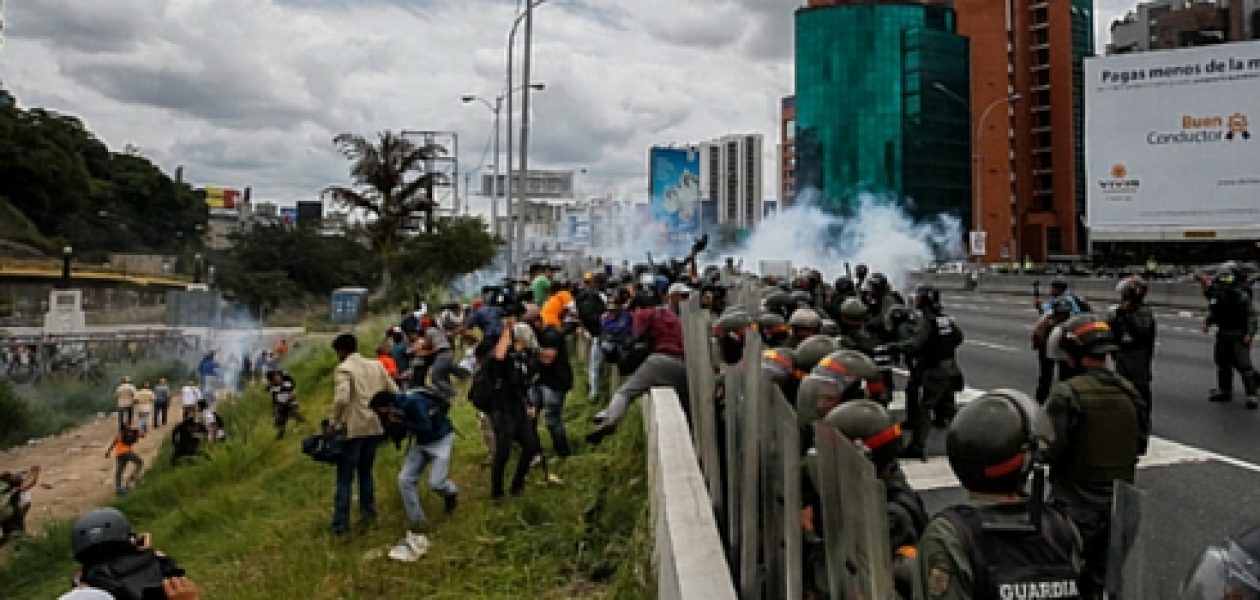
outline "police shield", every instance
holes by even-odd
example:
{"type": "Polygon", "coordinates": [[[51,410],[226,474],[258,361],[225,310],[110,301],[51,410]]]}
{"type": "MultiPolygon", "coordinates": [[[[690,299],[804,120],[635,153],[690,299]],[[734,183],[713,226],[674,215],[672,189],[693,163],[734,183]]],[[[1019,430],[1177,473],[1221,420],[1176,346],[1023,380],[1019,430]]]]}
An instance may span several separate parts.
{"type": "Polygon", "coordinates": [[[825,543],[827,578],[831,598],[889,598],[892,592],[891,560],[883,483],[876,478],[873,464],[832,426],[822,422],[815,422],[814,431],[818,475],[816,483],[822,508],[822,535],[825,543]]]}
{"type": "Polygon", "coordinates": [[[714,400],[715,381],[707,314],[700,307],[698,297],[693,296],[684,303],[682,307],[685,359],[688,376],[689,396],[692,400],[693,439],[697,448],[697,453],[714,508],[720,522],[724,516],[722,511],[724,492],[722,485],[717,426],[720,422],[718,415],[720,408],[714,400]]]}
{"type": "Polygon", "coordinates": [[[782,549],[783,587],[786,598],[802,598],[802,532],[799,514],[802,507],[800,459],[801,453],[797,414],[777,388],[774,395],[774,417],[781,454],[782,496],[782,549]]]}
{"type": "Polygon", "coordinates": [[[1114,484],[1111,527],[1108,551],[1108,570],[1106,580],[1106,590],[1110,598],[1137,600],[1146,596],[1146,590],[1142,575],[1146,572],[1145,557],[1145,545],[1137,543],[1143,536],[1144,524],[1142,510],[1145,493],[1132,485],[1117,479],[1114,484]]]}

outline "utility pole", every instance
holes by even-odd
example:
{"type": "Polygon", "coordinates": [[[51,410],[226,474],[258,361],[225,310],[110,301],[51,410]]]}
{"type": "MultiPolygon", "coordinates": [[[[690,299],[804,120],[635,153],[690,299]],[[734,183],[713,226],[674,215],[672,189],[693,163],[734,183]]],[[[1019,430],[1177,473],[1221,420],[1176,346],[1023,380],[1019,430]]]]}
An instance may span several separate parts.
{"type": "MultiPolygon", "coordinates": [[[[530,87],[527,85],[522,88],[521,134],[520,146],[521,152],[519,170],[521,181],[519,195],[519,207],[524,208],[528,197],[528,144],[530,113],[530,87]]],[[[523,82],[527,83],[531,82],[532,42],[532,28],[534,6],[534,2],[527,2],[525,17],[525,35],[523,57],[523,82]]],[[[512,228],[516,227],[516,223],[511,223],[512,228]]]]}

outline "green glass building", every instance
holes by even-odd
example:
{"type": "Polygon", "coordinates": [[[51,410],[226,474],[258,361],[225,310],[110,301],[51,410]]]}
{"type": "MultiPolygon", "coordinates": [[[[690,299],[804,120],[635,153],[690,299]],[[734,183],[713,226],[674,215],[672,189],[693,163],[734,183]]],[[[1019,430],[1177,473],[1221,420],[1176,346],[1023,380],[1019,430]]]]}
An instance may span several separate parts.
{"type": "Polygon", "coordinates": [[[822,206],[840,214],[851,212],[860,193],[891,194],[910,206],[917,217],[949,212],[969,223],[971,208],[971,172],[969,42],[956,33],[956,15],[950,6],[889,2],[800,8],[796,13],[796,98],[797,106],[796,173],[798,190],[818,189],[822,206]]]}

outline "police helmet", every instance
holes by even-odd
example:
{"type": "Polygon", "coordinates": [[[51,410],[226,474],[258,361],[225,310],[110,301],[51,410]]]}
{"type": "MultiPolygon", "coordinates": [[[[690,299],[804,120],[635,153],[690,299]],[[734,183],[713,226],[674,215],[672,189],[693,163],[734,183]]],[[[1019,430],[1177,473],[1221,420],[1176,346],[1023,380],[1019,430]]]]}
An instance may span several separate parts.
{"type": "Polygon", "coordinates": [[[825,357],[839,350],[839,345],[833,338],[818,334],[810,337],[801,342],[795,349],[795,368],[805,371],[812,369],[825,357]]]}
{"type": "Polygon", "coordinates": [[[760,315],[755,319],[755,323],[762,336],[764,342],[769,346],[776,346],[787,340],[790,334],[790,329],[783,316],[776,313],[767,312],[760,315]]]}
{"type": "Polygon", "coordinates": [[[871,274],[865,283],[870,286],[870,289],[876,297],[882,296],[888,292],[890,288],[889,280],[885,274],[878,272],[871,274]]]}
{"type": "Polygon", "coordinates": [[[916,308],[935,313],[941,311],[941,296],[939,290],[933,286],[926,284],[922,284],[917,286],[914,292],[914,303],[916,308]]]}
{"type": "Polygon", "coordinates": [[[767,311],[780,315],[786,319],[797,307],[797,301],[792,297],[790,293],[780,290],[772,293],[766,297],[764,305],[767,311]]]}
{"type": "Polygon", "coordinates": [[[742,331],[747,328],[752,324],[752,318],[743,310],[737,307],[726,310],[713,325],[715,337],[726,333],[742,331]]]}
{"type": "Polygon", "coordinates": [[[838,431],[852,442],[861,446],[879,471],[897,460],[902,444],[902,434],[899,422],[881,405],[870,400],[856,400],[843,403],[831,410],[825,417],[825,421],[835,427],[838,431]]]}
{"type": "Polygon", "coordinates": [[[812,374],[831,379],[838,383],[845,389],[864,380],[869,382],[873,380],[882,381],[882,377],[877,366],[870,358],[858,351],[841,349],[833,352],[822,358],[812,369],[812,374]]]}
{"type": "Polygon", "coordinates": [[[1058,344],[1060,350],[1070,356],[1080,356],[1089,355],[1098,356],[1105,355],[1118,349],[1109,325],[1104,319],[1090,314],[1084,314],[1070,318],[1061,325],[1061,338],[1058,344]]]}
{"type": "Polygon", "coordinates": [[[131,526],[126,516],[116,508],[105,507],[91,510],[79,516],[71,527],[71,547],[74,557],[78,560],[90,552],[107,545],[126,544],[131,543],[131,526]]]}
{"type": "Polygon", "coordinates": [[[789,293],[789,294],[798,309],[812,306],[813,302],[813,297],[811,293],[803,289],[797,289],[789,293]]]}
{"type": "Polygon", "coordinates": [[[905,305],[897,302],[890,307],[888,315],[889,320],[895,325],[907,322],[911,317],[911,309],[905,305]]]}
{"type": "Polygon", "coordinates": [[[788,321],[788,325],[793,328],[802,328],[816,330],[821,327],[821,318],[817,311],[811,308],[799,308],[792,312],[790,319],[788,321]]]}
{"type": "Polygon", "coordinates": [[[843,297],[851,296],[855,295],[857,291],[856,286],[852,278],[848,276],[841,276],[836,279],[834,283],[835,292],[839,295],[843,297]]]}
{"type": "Polygon", "coordinates": [[[795,367],[796,359],[796,354],[791,348],[774,348],[763,351],[761,365],[772,381],[777,384],[798,376],[798,372],[795,367]]]}
{"type": "Polygon", "coordinates": [[[860,322],[865,320],[869,313],[868,307],[860,300],[856,298],[849,298],[844,301],[841,306],[840,313],[842,320],[848,321],[852,323],[860,322]]]}
{"type": "Polygon", "coordinates": [[[1054,439],[1053,428],[1043,408],[1022,392],[1011,390],[997,390],[984,395],[960,409],[951,422],[946,439],[946,453],[951,468],[964,487],[970,491],[985,493],[1007,493],[1020,490],[1035,462],[1054,439]]]}
{"type": "Polygon", "coordinates": [[[1122,300],[1138,303],[1144,300],[1148,290],[1146,282],[1139,277],[1135,276],[1131,276],[1124,279],[1119,282],[1116,289],[1122,300]]]}

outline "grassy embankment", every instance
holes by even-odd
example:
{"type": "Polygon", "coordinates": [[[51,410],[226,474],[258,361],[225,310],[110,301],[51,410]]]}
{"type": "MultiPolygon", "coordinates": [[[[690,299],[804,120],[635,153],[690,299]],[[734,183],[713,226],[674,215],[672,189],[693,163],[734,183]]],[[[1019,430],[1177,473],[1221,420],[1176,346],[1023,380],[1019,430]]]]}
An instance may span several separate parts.
{"type": "MultiPolygon", "coordinates": [[[[114,503],[129,515],[138,530],[152,532],[155,545],[177,559],[210,599],[471,598],[645,598],[654,595],[649,565],[651,534],[643,456],[644,437],[638,410],[598,449],[579,448],[579,454],[558,467],[564,486],[544,486],[541,470],[533,470],[524,495],[493,504],[488,498],[488,471],[473,409],[462,399],[451,413],[458,429],[452,476],[461,488],[461,504],[453,515],[443,515],[440,500],[422,484],[421,497],[432,524],[429,554],[416,563],[396,563],[383,553],[402,536],[405,520],[394,479],[403,454],[388,443],[379,449],[376,471],[379,520],[373,526],[361,527],[352,508],[352,535],[345,541],[328,534],[334,471],[303,456],[297,446],[309,427],[276,442],[266,392],[256,388],[222,412],[234,438],[213,448],[206,463],[175,469],[166,468],[168,446],[140,488],[114,503]]],[[[63,591],[77,567],[70,557],[67,522],[51,527],[48,538],[27,543],[0,567],[0,598],[48,599],[63,591]]],[[[321,345],[291,364],[307,419],[317,420],[331,405],[333,354],[321,345]]],[[[571,438],[579,439],[596,408],[585,402],[585,383],[579,383],[566,410],[571,438]]]]}

